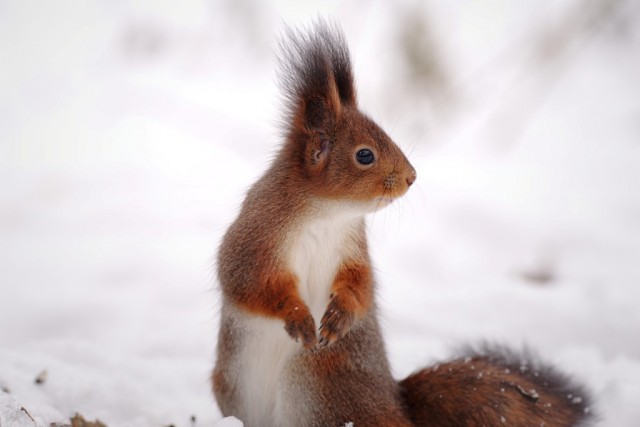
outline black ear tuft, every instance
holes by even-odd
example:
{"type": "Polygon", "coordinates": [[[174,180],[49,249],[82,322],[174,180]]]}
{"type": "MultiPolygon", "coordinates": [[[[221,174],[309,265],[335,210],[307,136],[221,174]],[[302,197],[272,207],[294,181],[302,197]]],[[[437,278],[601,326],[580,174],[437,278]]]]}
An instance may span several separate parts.
{"type": "Polygon", "coordinates": [[[329,51],[331,66],[341,101],[345,105],[355,106],[356,102],[356,93],[349,52],[343,33],[339,27],[335,24],[331,25],[320,21],[320,24],[316,27],[318,34],[323,40],[329,51]]]}
{"type": "Polygon", "coordinates": [[[287,110],[286,122],[289,128],[319,129],[325,126],[339,116],[342,106],[355,106],[356,96],[348,48],[341,30],[337,25],[319,19],[310,30],[306,31],[287,28],[280,45],[280,85],[286,100],[287,110]]]}

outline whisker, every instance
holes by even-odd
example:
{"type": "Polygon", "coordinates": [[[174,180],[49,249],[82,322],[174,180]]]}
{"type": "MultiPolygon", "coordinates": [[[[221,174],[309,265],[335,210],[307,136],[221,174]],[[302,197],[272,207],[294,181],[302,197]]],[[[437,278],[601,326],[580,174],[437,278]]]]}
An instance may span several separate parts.
{"type": "Polygon", "coordinates": [[[413,138],[409,143],[408,152],[407,151],[408,156],[409,156],[413,157],[415,149],[417,148],[418,144],[418,142],[422,139],[422,135],[421,135],[413,138]]]}

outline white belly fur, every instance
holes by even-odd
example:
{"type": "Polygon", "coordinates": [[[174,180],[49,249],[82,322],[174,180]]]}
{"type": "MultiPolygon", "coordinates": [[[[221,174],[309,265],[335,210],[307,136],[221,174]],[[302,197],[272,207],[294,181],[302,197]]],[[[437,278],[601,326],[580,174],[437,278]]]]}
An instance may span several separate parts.
{"type": "MultiPolygon", "coordinates": [[[[247,316],[244,322],[246,329],[246,342],[239,363],[241,375],[240,381],[243,397],[245,418],[245,426],[279,426],[286,425],[286,418],[282,412],[282,372],[293,355],[302,350],[302,344],[295,341],[285,332],[283,321],[254,316],[247,316]]],[[[328,304],[333,279],[341,262],[354,248],[353,240],[350,236],[358,224],[359,219],[353,216],[339,216],[328,219],[312,221],[299,231],[293,240],[288,253],[288,266],[299,280],[298,288],[300,295],[308,306],[318,327],[328,304]]]]}

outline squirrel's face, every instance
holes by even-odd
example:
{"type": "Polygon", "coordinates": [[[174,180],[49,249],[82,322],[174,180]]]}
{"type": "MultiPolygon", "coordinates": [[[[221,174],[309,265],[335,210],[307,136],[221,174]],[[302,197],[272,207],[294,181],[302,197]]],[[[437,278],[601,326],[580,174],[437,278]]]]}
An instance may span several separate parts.
{"type": "Polygon", "coordinates": [[[307,175],[312,184],[311,189],[317,196],[342,201],[356,202],[365,211],[372,211],[386,206],[397,198],[405,194],[416,179],[416,171],[399,148],[383,130],[370,119],[354,108],[343,108],[339,117],[330,125],[323,129],[310,132],[305,156],[307,175]]]}
{"type": "Polygon", "coordinates": [[[347,46],[338,30],[329,26],[320,25],[312,34],[302,34],[292,31],[284,44],[283,71],[282,81],[287,101],[288,140],[284,152],[288,161],[299,167],[298,177],[305,182],[297,181],[290,183],[301,191],[320,199],[327,199],[357,206],[359,212],[369,212],[387,205],[395,199],[405,194],[416,178],[416,172],[401,151],[381,128],[358,110],[354,80],[347,46]]]}

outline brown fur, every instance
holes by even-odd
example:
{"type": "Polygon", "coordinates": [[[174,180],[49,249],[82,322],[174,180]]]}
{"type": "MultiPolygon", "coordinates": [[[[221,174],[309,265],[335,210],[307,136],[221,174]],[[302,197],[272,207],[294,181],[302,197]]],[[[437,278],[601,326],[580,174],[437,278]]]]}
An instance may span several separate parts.
{"type": "Polygon", "coordinates": [[[418,426],[443,427],[496,426],[500,425],[523,426],[575,426],[589,419],[591,409],[588,393],[551,368],[540,363],[529,355],[515,353],[500,347],[486,347],[480,352],[470,351],[463,357],[416,372],[400,382],[401,393],[413,423],[418,426]]]}
{"type": "MultiPolygon", "coordinates": [[[[212,377],[213,390],[223,415],[253,416],[253,425],[339,426],[351,421],[356,426],[452,426],[499,425],[503,415],[511,426],[528,427],[534,419],[544,421],[548,427],[572,426],[584,416],[553,390],[516,370],[506,374],[502,360],[475,355],[472,364],[485,375],[473,377],[470,366],[458,360],[440,368],[421,371],[398,384],[391,376],[378,322],[375,301],[375,286],[367,246],[363,215],[404,194],[416,179],[416,172],[388,135],[358,109],[347,47],[338,28],[319,21],[312,32],[289,32],[282,65],[284,70],[283,83],[288,104],[284,144],[268,170],[249,190],[239,215],[225,235],[218,254],[218,273],[223,299],[216,365],[212,377]],[[308,284],[295,274],[294,261],[300,234],[311,232],[317,239],[340,239],[335,272],[327,287],[326,304],[316,336],[316,321],[310,307],[308,284]],[[276,319],[291,338],[303,342],[288,355],[272,392],[268,387],[271,367],[258,368],[256,381],[244,378],[246,360],[257,363],[264,354],[247,354],[246,349],[279,353],[261,340],[261,325],[270,324],[267,319],[276,319]],[[254,388],[267,407],[256,416],[258,402],[246,401],[247,388],[254,388]],[[363,147],[373,152],[375,160],[370,166],[358,163],[356,153],[363,147]],[[536,404],[527,400],[526,392],[535,387],[540,396],[536,404]],[[270,405],[270,393],[277,394],[277,404],[270,405]],[[319,225],[335,223],[337,231],[319,225]],[[317,236],[325,231],[332,236],[317,236]]],[[[275,335],[274,345],[281,346],[284,353],[292,347],[286,336],[275,335]]],[[[309,264],[329,262],[310,254],[309,264]]]]}
{"type": "Polygon", "coordinates": [[[357,318],[361,318],[369,310],[372,303],[372,276],[370,266],[362,263],[351,263],[341,267],[337,273],[332,286],[331,300],[325,314],[322,319],[320,329],[321,339],[319,344],[324,345],[331,343],[345,334],[357,318]]]}

